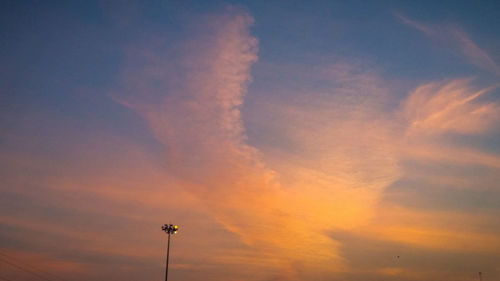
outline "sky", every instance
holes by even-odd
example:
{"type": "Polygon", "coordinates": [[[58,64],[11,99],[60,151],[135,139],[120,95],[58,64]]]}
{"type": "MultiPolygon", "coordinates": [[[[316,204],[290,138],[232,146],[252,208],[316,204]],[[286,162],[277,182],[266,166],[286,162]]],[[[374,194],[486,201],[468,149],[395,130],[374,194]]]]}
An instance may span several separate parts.
{"type": "Polygon", "coordinates": [[[170,280],[257,281],[355,281],[480,280],[500,280],[500,30],[500,2],[490,1],[91,1],[1,1],[0,11],[0,281],[160,280],[164,279],[167,236],[160,228],[165,222],[179,225],[179,232],[171,238],[169,276],[170,280]]]}

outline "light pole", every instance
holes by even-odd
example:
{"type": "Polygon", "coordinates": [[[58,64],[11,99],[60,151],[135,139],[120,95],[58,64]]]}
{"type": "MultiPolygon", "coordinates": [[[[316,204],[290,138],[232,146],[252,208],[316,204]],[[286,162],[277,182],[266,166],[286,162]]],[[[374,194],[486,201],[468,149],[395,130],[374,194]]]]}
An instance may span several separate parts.
{"type": "Polygon", "coordinates": [[[173,234],[177,233],[178,229],[178,225],[166,224],[162,226],[162,230],[168,234],[167,256],[166,260],[166,264],[165,281],[169,280],[168,279],[168,273],[169,257],[170,239],[171,234],[173,234]]]}

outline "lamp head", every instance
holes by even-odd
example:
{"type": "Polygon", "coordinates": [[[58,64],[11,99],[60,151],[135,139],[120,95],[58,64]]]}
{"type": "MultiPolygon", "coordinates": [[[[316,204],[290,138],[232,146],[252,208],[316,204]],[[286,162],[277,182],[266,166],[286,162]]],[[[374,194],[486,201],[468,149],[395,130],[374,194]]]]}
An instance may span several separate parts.
{"type": "Polygon", "coordinates": [[[166,224],[162,226],[162,230],[168,234],[173,234],[177,233],[177,232],[179,228],[177,225],[170,224],[166,224]]]}

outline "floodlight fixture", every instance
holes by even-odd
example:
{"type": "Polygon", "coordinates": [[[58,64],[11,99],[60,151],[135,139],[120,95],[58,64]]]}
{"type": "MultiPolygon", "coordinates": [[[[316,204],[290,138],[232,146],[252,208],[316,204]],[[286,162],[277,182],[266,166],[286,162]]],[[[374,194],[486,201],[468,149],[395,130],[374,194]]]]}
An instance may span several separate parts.
{"type": "Polygon", "coordinates": [[[166,224],[162,226],[162,230],[168,234],[173,234],[177,233],[178,229],[179,229],[177,225],[170,224],[166,224]]]}
{"type": "Polygon", "coordinates": [[[166,264],[165,281],[169,280],[168,279],[168,274],[169,256],[170,242],[170,238],[171,234],[175,234],[177,233],[179,228],[177,225],[169,224],[165,224],[162,226],[162,230],[166,233],[168,234],[167,254],[166,264]]]}

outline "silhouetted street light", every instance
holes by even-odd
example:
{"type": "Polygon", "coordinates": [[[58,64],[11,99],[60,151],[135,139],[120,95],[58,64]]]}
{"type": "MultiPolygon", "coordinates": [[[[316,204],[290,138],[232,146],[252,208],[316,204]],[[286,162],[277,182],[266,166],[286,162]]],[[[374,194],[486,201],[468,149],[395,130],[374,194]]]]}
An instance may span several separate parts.
{"type": "Polygon", "coordinates": [[[162,230],[168,234],[168,240],[167,253],[166,266],[165,281],[167,281],[168,277],[168,273],[169,257],[170,239],[171,234],[173,234],[177,233],[178,229],[178,225],[166,224],[162,226],[162,230]]]}

